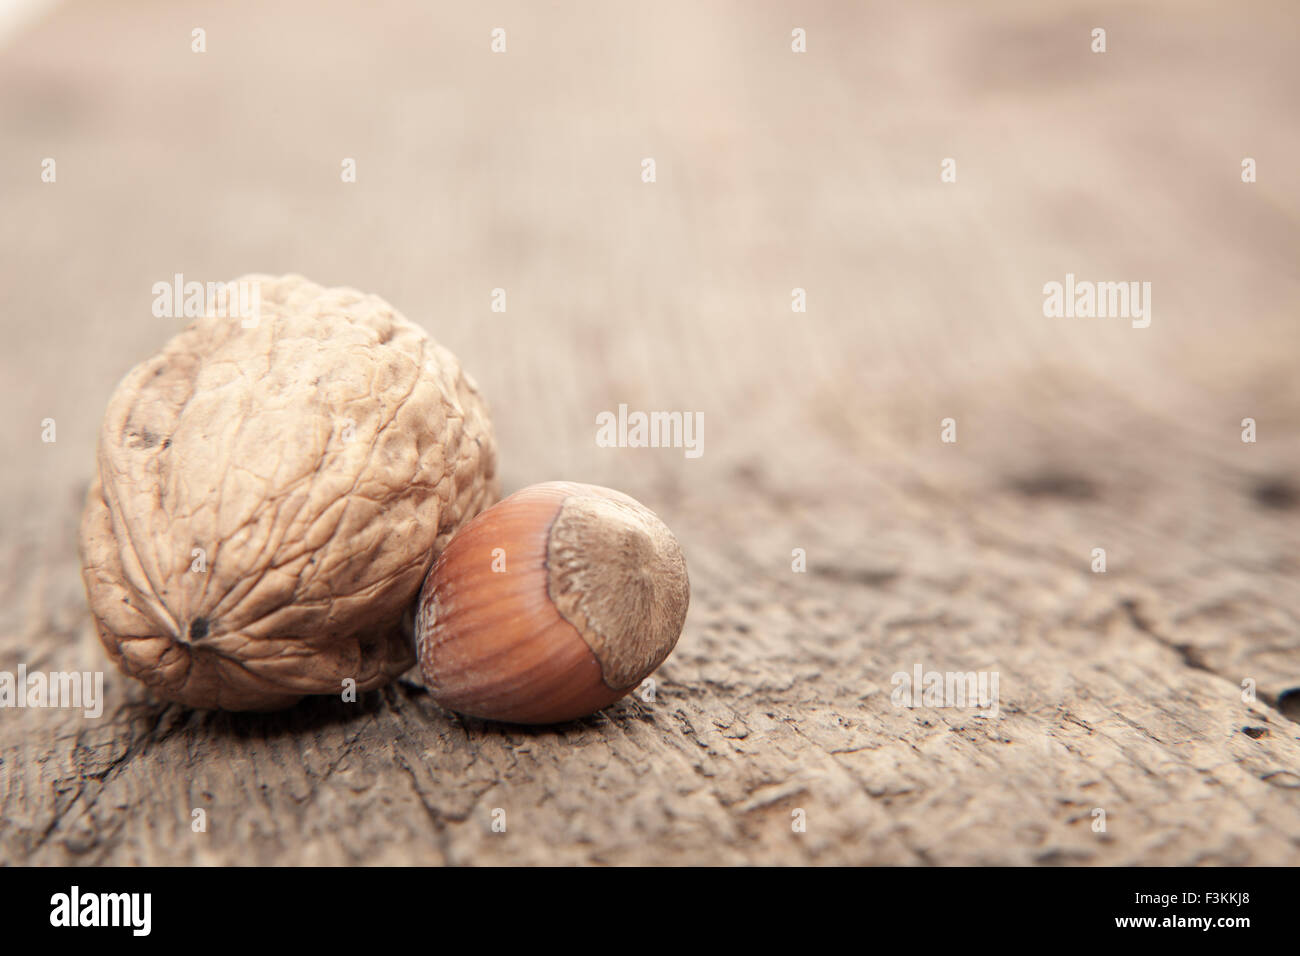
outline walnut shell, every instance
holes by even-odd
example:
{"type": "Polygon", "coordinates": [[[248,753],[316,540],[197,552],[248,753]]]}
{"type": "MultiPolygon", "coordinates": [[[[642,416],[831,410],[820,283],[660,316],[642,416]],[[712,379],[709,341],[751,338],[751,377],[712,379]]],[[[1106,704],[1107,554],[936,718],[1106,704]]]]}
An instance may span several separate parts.
{"type": "Polygon", "coordinates": [[[430,566],[455,530],[498,498],[495,445],[485,402],[454,356],[379,298],[347,289],[324,289],[299,276],[248,276],[260,285],[260,320],[254,328],[214,314],[196,321],[124,377],[110,400],[99,438],[98,474],[90,490],[79,533],[84,582],[100,638],[114,662],[161,698],[204,709],[269,710],[290,705],[304,695],[341,693],[349,677],[361,691],[383,685],[414,663],[408,612],[430,566]]]}

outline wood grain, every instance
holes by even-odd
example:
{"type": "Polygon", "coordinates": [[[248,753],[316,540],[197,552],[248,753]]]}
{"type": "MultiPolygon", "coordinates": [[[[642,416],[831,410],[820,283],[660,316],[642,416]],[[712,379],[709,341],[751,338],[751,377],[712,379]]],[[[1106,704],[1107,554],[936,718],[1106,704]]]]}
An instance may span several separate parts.
{"type": "Polygon", "coordinates": [[[0,860],[9,863],[1295,864],[1300,861],[1300,724],[1285,691],[1300,686],[1300,391],[1296,377],[1300,196],[1293,11],[1276,4],[741,4],[565,4],[241,3],[68,3],[0,47],[0,273],[5,466],[0,476],[0,669],[105,669],[80,584],[74,536],[100,416],[114,383],[179,327],[150,313],[153,282],[287,270],[380,293],[457,354],[493,404],[506,490],[554,478],[612,485],[653,507],[680,538],[692,576],[692,608],[678,649],[658,674],[657,694],[560,728],[518,729],[462,719],[433,705],[414,674],[353,704],[321,698],[271,716],[201,713],[153,703],[111,669],[103,719],[61,710],[0,710],[0,860]],[[1043,317],[1042,285],[1065,277],[1153,283],[1152,323],[1043,317]],[[595,415],[618,407],[704,412],[704,451],[597,448],[595,415]],[[892,674],[924,669],[998,672],[1001,716],[891,704],[892,674]],[[1108,29],[1108,53],[1089,52],[1092,27],[1108,29]],[[508,29],[508,53],[489,53],[494,26],[508,29]],[[792,27],[808,30],[808,53],[790,53],[792,27]],[[40,182],[41,158],[57,159],[58,183],[40,182]],[[958,182],[939,183],[942,158],[957,159],[958,182]],[[1239,181],[1244,156],[1258,160],[1259,182],[1239,181]],[[357,158],[358,182],[340,183],[342,158],[357,158]],[[208,53],[189,52],[195,26],[208,30],[208,53]],[[792,288],[808,290],[808,312],[791,313],[792,288]],[[1239,440],[1244,417],[1257,419],[1258,443],[1239,440]],[[641,183],[642,158],[656,158],[657,182],[641,183]],[[507,289],[507,312],[490,311],[492,289],[507,289]],[[1095,547],[1107,549],[1107,573],[1090,572],[1095,547]],[[957,443],[939,441],[946,417],[957,420],[957,443]],[[44,418],[57,420],[57,442],[40,442],[44,418]],[[193,809],[207,811],[207,833],[191,831],[193,809]]]}

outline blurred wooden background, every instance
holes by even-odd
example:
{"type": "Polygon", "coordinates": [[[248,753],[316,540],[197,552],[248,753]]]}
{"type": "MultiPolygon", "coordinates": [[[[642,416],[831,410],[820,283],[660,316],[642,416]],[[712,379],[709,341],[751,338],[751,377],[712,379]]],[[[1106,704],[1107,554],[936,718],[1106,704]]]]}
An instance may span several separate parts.
{"type": "Polygon", "coordinates": [[[352,706],[321,699],[274,716],[202,714],[153,705],[110,668],[104,719],[60,711],[0,710],[0,861],[20,863],[1300,863],[1300,714],[1282,694],[1300,684],[1300,330],[1300,179],[1295,6],[1283,3],[623,3],[96,2],[62,3],[0,45],[0,369],[6,413],[0,417],[0,669],[102,669],[78,574],[74,537],[104,403],[118,379],[181,326],[150,315],[153,282],[288,271],[381,294],[460,356],[493,404],[506,490],[555,477],[609,484],[644,500],[678,532],[693,575],[692,613],[652,703],[632,701],[562,729],[519,730],[462,720],[435,707],[412,677],[352,706]],[[892,673],[925,669],[998,671],[1002,717],[891,705],[892,673]],[[595,415],[618,407],[704,412],[704,453],[595,447],[595,415]],[[1152,282],[1152,321],[1044,318],[1042,285],[1065,277],[1152,282]],[[1242,418],[1257,419],[1259,442],[1240,442],[1242,418]],[[1241,183],[1242,158],[1257,159],[1258,183],[1241,183]],[[492,28],[506,28],[507,53],[490,53],[492,28]],[[1089,51],[1094,26],[1107,29],[1107,53],[1089,51]],[[1107,549],[1107,574],[1090,573],[1094,547],[1107,549]],[[791,313],[792,288],[807,289],[808,312],[791,313]],[[808,53],[791,53],[792,28],[806,29],[808,53]],[[957,183],[939,182],[943,158],[957,160],[957,183]],[[356,158],[358,182],[339,181],[343,158],[356,158]],[[792,549],[807,550],[808,573],[791,573],[792,549]],[[194,807],[208,811],[208,833],[190,831],[194,807]],[[957,443],[939,442],[945,417],[957,419],[957,443]],[[43,158],[57,160],[57,183],[41,183],[43,158]],[[191,53],[192,29],[206,30],[207,53],[191,53]],[[640,181],[644,157],[656,159],[657,183],[640,181]],[[489,310],[496,287],[507,289],[508,312],[489,310]],[[57,442],[40,441],[44,418],[57,420],[57,442]]]}

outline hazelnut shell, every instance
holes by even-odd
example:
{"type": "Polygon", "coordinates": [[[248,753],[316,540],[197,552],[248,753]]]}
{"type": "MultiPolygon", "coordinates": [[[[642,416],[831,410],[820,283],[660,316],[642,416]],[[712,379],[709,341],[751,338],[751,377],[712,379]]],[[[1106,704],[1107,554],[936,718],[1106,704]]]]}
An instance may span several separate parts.
{"type": "Polygon", "coordinates": [[[680,637],[690,597],[686,565],[676,539],[656,515],[628,496],[604,487],[553,481],[523,489],[479,515],[456,534],[435,563],[421,592],[416,621],[417,650],[427,686],[440,705],[467,715],[515,723],[555,723],[588,715],[623,697],[664,661],[680,637]]]}

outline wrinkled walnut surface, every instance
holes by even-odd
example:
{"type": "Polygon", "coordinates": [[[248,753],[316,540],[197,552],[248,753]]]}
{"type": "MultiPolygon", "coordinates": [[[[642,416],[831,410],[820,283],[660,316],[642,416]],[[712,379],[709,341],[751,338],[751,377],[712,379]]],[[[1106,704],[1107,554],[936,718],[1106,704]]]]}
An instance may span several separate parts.
{"type": "Polygon", "coordinates": [[[497,499],[495,448],[485,402],[454,356],[378,297],[346,289],[325,289],[297,276],[251,278],[261,283],[260,322],[245,329],[238,318],[200,318],[126,375],[110,400],[99,438],[98,473],[89,493],[80,531],[83,578],[100,637],[114,662],[163,698],[196,707],[248,710],[280,708],[308,694],[341,693],[348,677],[363,691],[381,685],[412,665],[414,657],[405,616],[432,561],[458,527],[497,499]],[[206,569],[193,571],[201,548],[206,569]]]}

